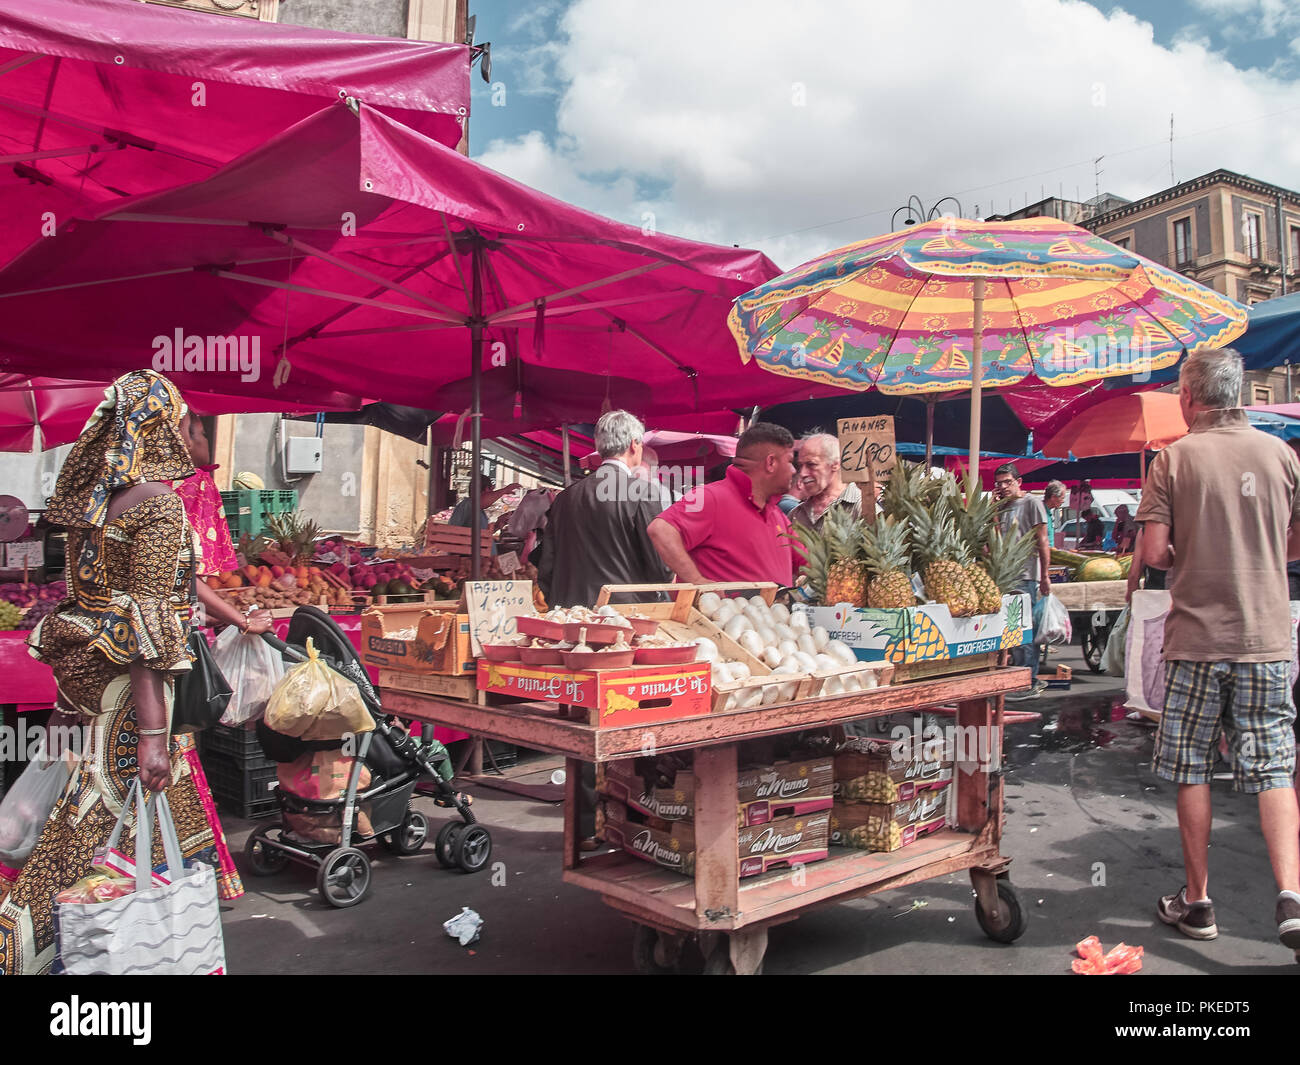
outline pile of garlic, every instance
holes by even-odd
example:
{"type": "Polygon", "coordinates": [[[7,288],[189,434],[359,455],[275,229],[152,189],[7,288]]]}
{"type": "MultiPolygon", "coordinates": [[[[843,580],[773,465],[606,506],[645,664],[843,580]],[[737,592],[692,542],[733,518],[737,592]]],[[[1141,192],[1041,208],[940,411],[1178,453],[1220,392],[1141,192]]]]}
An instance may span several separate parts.
{"type": "Polygon", "coordinates": [[[545,620],[564,624],[575,623],[587,625],[600,624],[632,629],[631,621],[610,605],[604,605],[593,610],[583,606],[577,606],[567,609],[554,607],[541,617],[545,620]]]}
{"type": "MultiPolygon", "coordinates": [[[[747,600],[740,598],[723,598],[712,592],[704,592],[697,603],[700,611],[752,656],[764,662],[774,675],[806,676],[815,673],[839,673],[860,668],[861,664],[848,644],[832,639],[824,626],[811,627],[805,614],[792,612],[782,604],[768,605],[762,596],[756,595],[747,600]]],[[[726,659],[714,641],[702,637],[698,639],[697,660],[713,662],[714,683],[738,682],[749,679],[751,670],[744,663],[726,659]]],[[[876,687],[876,677],[872,671],[859,671],[848,675],[827,678],[819,694],[830,695],[876,687]]],[[[737,707],[793,700],[798,688],[798,681],[754,690],[755,700],[736,702],[737,707]]]]}

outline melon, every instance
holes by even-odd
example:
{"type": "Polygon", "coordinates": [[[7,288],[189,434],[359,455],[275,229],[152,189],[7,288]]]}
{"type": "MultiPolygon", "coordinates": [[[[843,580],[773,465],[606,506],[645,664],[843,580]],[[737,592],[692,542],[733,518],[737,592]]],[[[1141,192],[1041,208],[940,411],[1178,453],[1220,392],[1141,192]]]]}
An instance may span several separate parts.
{"type": "Polygon", "coordinates": [[[1075,571],[1075,580],[1084,582],[1122,580],[1125,576],[1122,565],[1114,557],[1102,556],[1088,560],[1075,571]]]}

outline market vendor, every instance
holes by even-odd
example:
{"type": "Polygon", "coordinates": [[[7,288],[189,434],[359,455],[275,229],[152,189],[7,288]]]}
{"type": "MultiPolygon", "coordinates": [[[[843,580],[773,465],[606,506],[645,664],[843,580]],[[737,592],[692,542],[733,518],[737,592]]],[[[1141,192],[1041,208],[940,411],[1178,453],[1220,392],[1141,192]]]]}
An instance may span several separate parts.
{"type": "Polygon", "coordinates": [[[824,433],[817,433],[805,437],[799,442],[797,467],[799,482],[803,490],[803,501],[788,514],[792,526],[802,525],[820,531],[826,513],[833,507],[849,511],[856,517],[861,516],[862,494],[857,484],[842,479],[840,446],[837,437],[824,433]]]}
{"type": "Polygon", "coordinates": [[[550,509],[539,569],[540,586],[549,606],[592,606],[605,584],[664,584],[670,576],[646,531],[668,502],[659,484],[636,473],[642,465],[644,426],[634,415],[622,410],[602,414],[595,427],[595,444],[603,462],[592,474],[561,492],[550,509]]]}
{"type": "Polygon", "coordinates": [[[794,440],[789,431],[773,423],[756,422],[738,440],[735,459],[722,480],[696,487],[649,525],[649,535],[664,562],[683,583],[731,582],[775,582],[783,587],[792,584],[793,570],[790,522],[780,510],[779,500],[788,489],[795,471],[793,464],[794,440]]]}
{"type": "MultiPolygon", "coordinates": [[[[1007,463],[997,467],[994,476],[994,494],[999,502],[998,521],[1002,536],[1020,536],[1032,530],[1036,540],[1035,549],[1026,562],[1015,590],[1029,595],[1032,604],[1051,593],[1049,574],[1050,554],[1046,525],[1047,515],[1042,503],[1037,497],[1023,491],[1021,474],[1013,464],[1007,463]]],[[[1046,682],[1039,680],[1040,648],[1033,643],[1011,649],[1012,664],[1031,668],[1031,687],[1027,692],[1006,696],[1014,700],[1037,697],[1047,688],[1046,682]]]]}
{"type": "MultiPolygon", "coordinates": [[[[479,474],[480,502],[479,527],[485,531],[491,529],[487,510],[499,500],[517,490],[521,486],[516,482],[494,489],[492,477],[486,474],[479,474]]],[[[472,528],[471,516],[472,512],[472,495],[468,490],[466,496],[457,503],[448,521],[449,525],[472,528]]],[[[488,536],[492,554],[496,553],[495,542],[488,536]]]]}

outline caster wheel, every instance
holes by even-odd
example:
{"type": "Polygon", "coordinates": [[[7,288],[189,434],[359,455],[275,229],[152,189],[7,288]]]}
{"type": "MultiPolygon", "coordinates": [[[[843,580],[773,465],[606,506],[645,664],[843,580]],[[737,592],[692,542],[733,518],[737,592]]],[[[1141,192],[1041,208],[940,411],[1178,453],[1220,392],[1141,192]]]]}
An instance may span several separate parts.
{"type": "Polygon", "coordinates": [[[363,852],[355,848],[349,847],[332,850],[325,858],[318,872],[317,884],[324,901],[337,908],[347,908],[362,902],[371,884],[371,869],[369,860],[363,852]]]}
{"type": "Polygon", "coordinates": [[[1082,654],[1091,672],[1098,674],[1103,673],[1102,660],[1109,635],[1109,626],[1099,629],[1082,629],[1080,638],[1082,654]]]}
{"type": "Polygon", "coordinates": [[[416,810],[408,810],[401,826],[382,838],[382,842],[389,851],[398,855],[407,856],[418,853],[424,846],[427,841],[429,830],[428,821],[424,814],[416,810]]]}
{"type": "Polygon", "coordinates": [[[457,838],[467,826],[463,823],[458,821],[446,823],[440,830],[435,838],[435,854],[441,867],[446,868],[453,868],[456,864],[454,856],[454,846],[457,838]]]}
{"type": "Polygon", "coordinates": [[[282,827],[279,821],[262,826],[248,838],[245,847],[245,853],[251,872],[258,876],[272,876],[283,870],[290,860],[289,855],[268,844],[269,833],[282,827]]]}
{"type": "Polygon", "coordinates": [[[489,861],[492,850],[491,837],[487,830],[480,825],[468,825],[457,835],[452,847],[455,864],[465,873],[474,873],[483,869],[489,861]]]}
{"type": "Polygon", "coordinates": [[[1026,931],[1027,922],[1014,888],[1008,879],[997,879],[996,884],[998,899],[998,913],[996,924],[992,923],[979,905],[978,897],[975,902],[976,917],[981,928],[987,936],[997,942],[1009,944],[1018,939],[1026,931]]]}
{"type": "Polygon", "coordinates": [[[634,926],[632,949],[633,963],[639,973],[650,975],[671,975],[679,972],[680,940],[674,942],[673,937],[667,937],[652,927],[638,924],[634,926]]]}

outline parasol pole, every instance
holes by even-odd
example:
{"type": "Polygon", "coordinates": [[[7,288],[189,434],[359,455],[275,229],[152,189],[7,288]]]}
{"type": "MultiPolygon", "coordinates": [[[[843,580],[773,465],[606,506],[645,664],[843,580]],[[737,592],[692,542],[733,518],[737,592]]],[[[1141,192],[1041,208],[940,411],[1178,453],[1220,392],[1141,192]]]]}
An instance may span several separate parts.
{"type": "Polygon", "coordinates": [[[925,461],[928,477],[928,471],[933,465],[933,444],[934,418],[936,398],[929,394],[926,398],[926,442],[925,461]]]}
{"type": "Polygon", "coordinates": [[[563,462],[563,484],[566,488],[570,486],[571,482],[569,443],[569,431],[567,423],[561,425],[563,462]]]}
{"type": "Polygon", "coordinates": [[[985,293],[985,279],[977,276],[974,280],[973,302],[974,306],[971,367],[972,376],[967,496],[972,499],[979,484],[979,469],[982,386],[983,309],[985,293]]]}
{"type": "Polygon", "coordinates": [[[481,260],[482,249],[481,240],[476,233],[471,240],[472,305],[470,322],[471,332],[471,379],[472,383],[471,434],[471,562],[470,569],[471,579],[476,581],[481,578],[481,519],[482,507],[480,478],[481,472],[481,400],[483,305],[481,260]]]}
{"type": "Polygon", "coordinates": [[[1140,489],[1144,488],[1146,467],[1145,458],[1145,444],[1140,452],[1140,479],[1139,483],[1140,489]]]}

